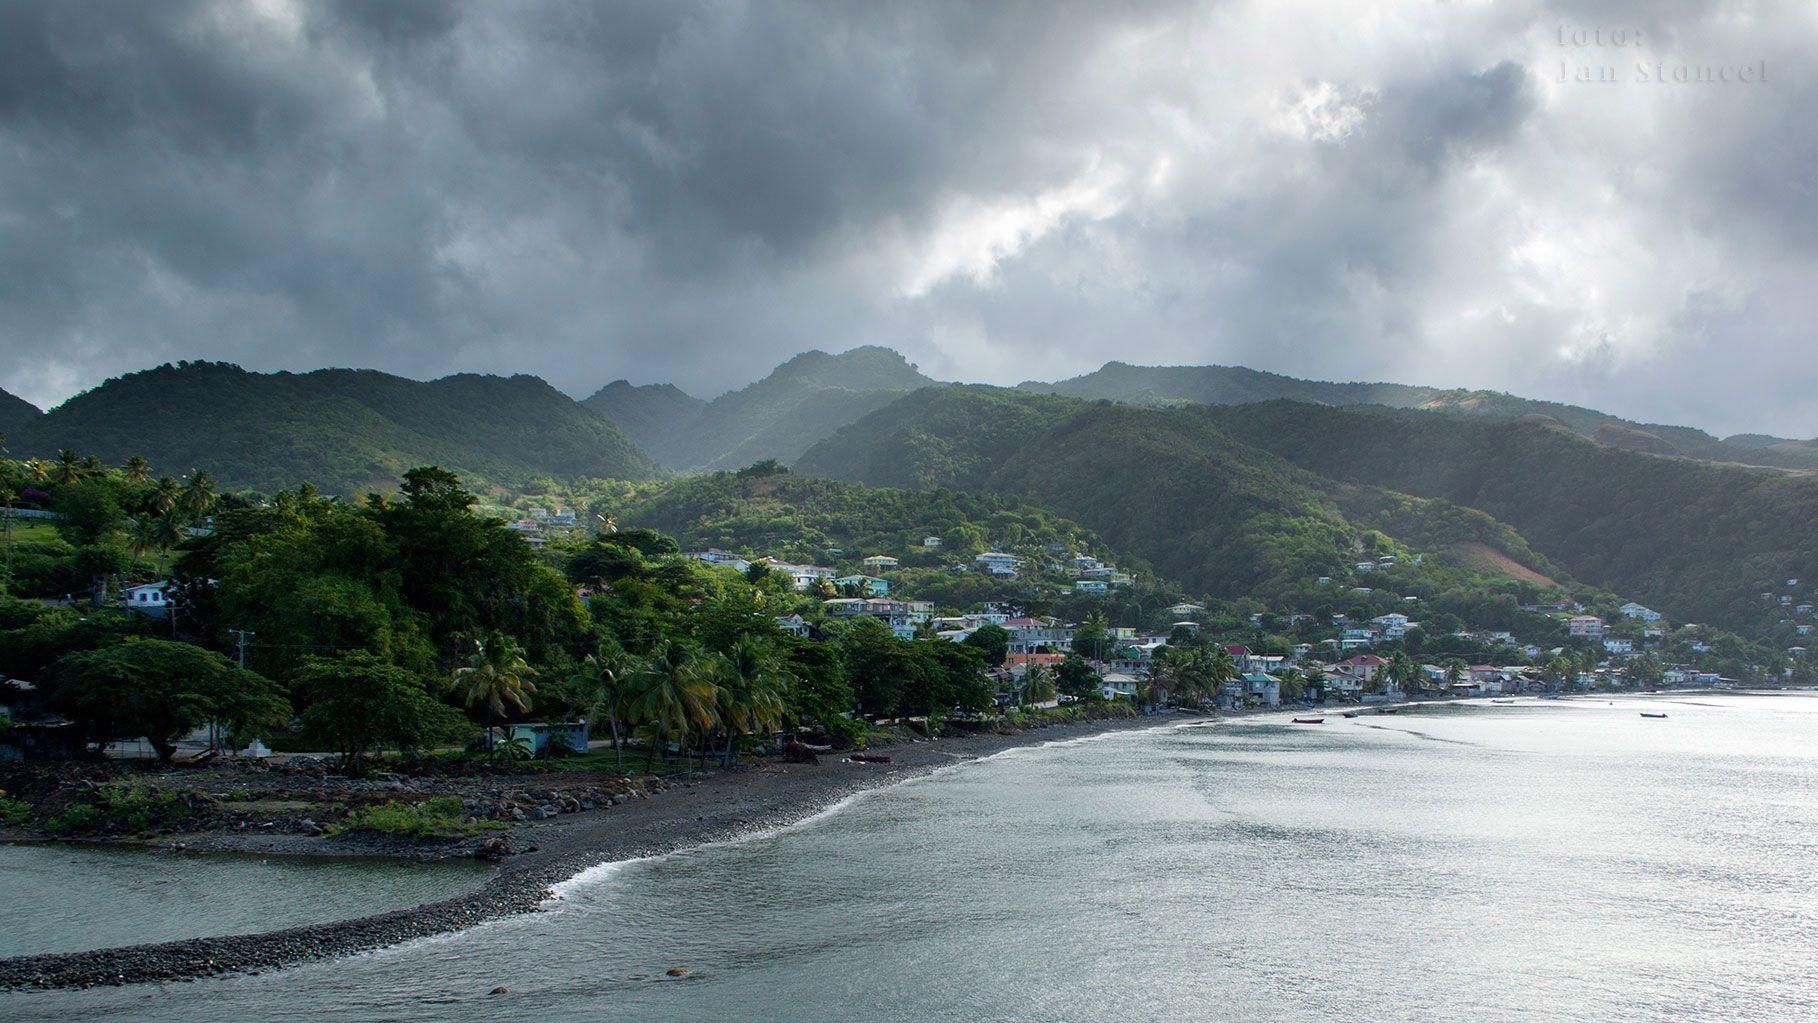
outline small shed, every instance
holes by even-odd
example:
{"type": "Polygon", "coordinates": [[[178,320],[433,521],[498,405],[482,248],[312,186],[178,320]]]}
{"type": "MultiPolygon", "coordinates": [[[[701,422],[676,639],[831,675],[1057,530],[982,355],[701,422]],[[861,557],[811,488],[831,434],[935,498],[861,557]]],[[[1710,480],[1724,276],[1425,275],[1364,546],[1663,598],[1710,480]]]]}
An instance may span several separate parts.
{"type": "Polygon", "coordinates": [[[558,736],[573,751],[583,753],[588,750],[589,734],[587,722],[583,721],[559,723],[536,722],[510,725],[507,737],[512,740],[523,739],[528,741],[532,755],[541,755],[558,736]]]}

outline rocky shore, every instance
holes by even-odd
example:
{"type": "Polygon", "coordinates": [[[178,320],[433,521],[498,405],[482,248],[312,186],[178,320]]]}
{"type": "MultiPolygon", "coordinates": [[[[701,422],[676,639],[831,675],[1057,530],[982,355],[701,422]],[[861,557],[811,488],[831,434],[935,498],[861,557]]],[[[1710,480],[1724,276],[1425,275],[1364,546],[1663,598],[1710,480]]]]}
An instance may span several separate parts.
{"type": "MultiPolygon", "coordinates": [[[[551,899],[551,886],[599,863],[664,853],[780,826],[810,817],[847,795],[1016,747],[1116,731],[1168,726],[1174,720],[1148,718],[1082,722],[1004,735],[986,734],[904,743],[870,751],[890,758],[859,761],[836,754],[822,756],[817,764],[771,762],[701,775],[696,781],[675,781],[653,794],[590,790],[586,796],[560,792],[540,780],[490,793],[492,812],[516,819],[514,812],[524,813],[524,824],[456,843],[441,843],[429,855],[479,854],[507,858],[482,888],[462,897],[367,917],[255,934],[200,938],[160,944],[0,960],[0,990],[84,987],[187,980],[233,972],[255,972],[376,949],[537,909],[551,899]],[[502,798],[522,792],[536,812],[524,812],[523,800],[502,798]]],[[[202,847],[241,851],[327,853],[332,847],[314,833],[260,828],[252,835],[227,834],[199,842],[202,847]]],[[[333,846],[341,854],[424,855],[420,847],[382,841],[378,845],[333,846]]]]}

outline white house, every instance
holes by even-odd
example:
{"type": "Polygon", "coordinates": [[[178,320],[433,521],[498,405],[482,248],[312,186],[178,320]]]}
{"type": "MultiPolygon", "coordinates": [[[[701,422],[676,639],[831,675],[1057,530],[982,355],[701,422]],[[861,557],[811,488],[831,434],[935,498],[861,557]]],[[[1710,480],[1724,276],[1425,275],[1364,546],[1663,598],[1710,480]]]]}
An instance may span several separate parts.
{"type": "Polygon", "coordinates": [[[1075,591],[1093,595],[1104,595],[1108,590],[1109,584],[1106,580],[1092,579],[1080,579],[1075,582],[1075,591]]]}
{"type": "Polygon", "coordinates": [[[974,556],[974,565],[980,570],[989,574],[1003,576],[1016,576],[1019,559],[1011,554],[999,552],[985,552],[974,556]]]}
{"type": "Polygon", "coordinates": [[[861,563],[867,572],[879,572],[899,567],[900,561],[896,558],[884,555],[874,555],[863,559],[861,563]]]}
{"type": "Polygon", "coordinates": [[[1658,621],[1662,617],[1661,613],[1648,608],[1635,602],[1629,602],[1622,605],[1619,610],[1625,617],[1650,622],[1658,621]]]}
{"type": "Polygon", "coordinates": [[[1603,639],[1602,643],[1606,651],[1613,654],[1628,655],[1635,653],[1633,640],[1625,637],[1610,637],[1603,639]]]}
{"type": "Polygon", "coordinates": [[[1138,689],[1138,679],[1132,675],[1120,672],[1110,672],[1101,677],[1099,685],[1099,693],[1107,700],[1113,700],[1120,697],[1134,699],[1138,689]]]}
{"type": "Polygon", "coordinates": [[[1204,613],[1207,609],[1200,604],[1183,602],[1172,605],[1165,609],[1166,613],[1172,617],[1177,619],[1190,617],[1204,613]]]}
{"type": "Polygon", "coordinates": [[[821,580],[833,581],[836,574],[833,569],[821,566],[791,564],[772,557],[766,557],[760,562],[766,565],[773,571],[789,575],[797,592],[811,589],[821,580]]]}
{"type": "Polygon", "coordinates": [[[793,614],[776,618],[777,625],[784,631],[796,636],[805,638],[809,636],[810,627],[808,622],[799,614],[793,614]]]}
{"type": "Polygon", "coordinates": [[[175,602],[169,582],[160,581],[128,587],[124,591],[125,605],[128,609],[153,618],[166,618],[175,602]]]}
{"type": "Polygon", "coordinates": [[[943,539],[937,536],[927,536],[922,539],[922,546],[925,548],[939,548],[943,546],[943,539]]]}
{"type": "Polygon", "coordinates": [[[1605,624],[1600,617],[1589,615],[1572,616],[1568,621],[1568,630],[1570,635],[1577,637],[1601,638],[1605,630],[1605,624]]]}
{"type": "Polygon", "coordinates": [[[742,572],[748,569],[751,563],[748,559],[739,556],[716,548],[685,552],[682,556],[709,564],[732,568],[742,572]]]}

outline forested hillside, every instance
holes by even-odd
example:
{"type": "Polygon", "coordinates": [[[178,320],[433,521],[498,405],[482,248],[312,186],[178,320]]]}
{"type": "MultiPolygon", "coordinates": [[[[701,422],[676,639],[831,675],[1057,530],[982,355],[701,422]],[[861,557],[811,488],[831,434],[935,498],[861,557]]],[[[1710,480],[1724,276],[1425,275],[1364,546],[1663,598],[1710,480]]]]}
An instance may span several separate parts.
{"type": "Polygon", "coordinates": [[[359,495],[374,487],[389,488],[412,465],[437,464],[493,483],[520,483],[539,476],[649,477],[658,468],[624,434],[536,377],[457,375],[426,383],[369,370],[322,370],[305,374],[249,372],[230,364],[195,362],[164,366],[107,381],[13,432],[9,442],[15,457],[47,457],[64,448],[94,454],[114,463],[136,454],[179,472],[197,466],[211,471],[224,487],[278,490],[307,480],[328,493],[359,495]]]}
{"type": "Polygon", "coordinates": [[[1722,440],[1695,428],[1634,422],[1588,408],[1494,392],[1385,383],[1325,382],[1229,366],[1147,367],[1112,361],[1093,373],[1055,383],[1026,382],[1018,387],[1031,392],[1150,405],[1183,404],[1239,405],[1283,399],[1332,406],[1370,405],[1440,412],[1469,418],[1507,420],[1533,417],[1553,421],[1599,443],[1635,451],[1793,468],[1818,468],[1818,443],[1754,435],[1740,435],[1722,440]]]}
{"type": "Polygon", "coordinates": [[[1311,574],[1334,574],[1374,530],[1410,547],[1447,551],[1459,564],[1535,582],[1574,578],[1662,609],[1680,620],[1709,621],[1762,635],[1776,623],[1782,595],[1805,600],[1818,571],[1818,479],[1681,458],[1644,455],[1592,442],[1554,424],[1529,420],[1498,421],[1374,407],[1336,408],[1284,401],[1236,407],[1181,406],[1156,409],[971,387],[919,393],[818,445],[797,464],[800,470],[899,486],[945,485],[1024,495],[1076,519],[1188,584],[1215,593],[1280,591],[1311,574]]]}
{"type": "Polygon", "coordinates": [[[1365,556],[1421,552],[1421,563],[1400,569],[1410,593],[1460,587],[1490,590],[1527,576],[1571,581],[1500,522],[1445,502],[1425,502],[1334,483],[1229,435],[1206,409],[1161,410],[976,387],[927,389],[858,422],[808,452],[797,470],[888,486],[953,488],[1022,496],[1096,530],[1112,545],[1142,558],[1195,592],[1314,600],[1319,577],[1346,578],[1352,563],[1365,556]],[[1486,547],[1520,568],[1521,574],[1485,570],[1481,559],[1454,558],[1454,549],[1465,543],[1486,547]]]}
{"type": "Polygon", "coordinates": [[[1752,628],[1779,611],[1764,606],[1761,592],[1783,593],[1786,579],[1812,580],[1818,573],[1818,478],[1638,454],[1593,443],[1533,422],[1461,422],[1384,409],[1332,409],[1282,402],[1236,409],[1207,410],[1227,433],[1325,476],[1455,501],[1487,512],[1515,526],[1533,545],[1581,577],[1687,618],[1752,628]]]}
{"type": "Polygon", "coordinates": [[[913,390],[933,383],[895,351],[868,345],[835,355],[813,350],[789,360],[762,380],[704,403],[666,385],[634,387],[619,380],[586,399],[583,405],[622,428],[658,461],[674,469],[731,468],[770,458],[791,462],[816,441],[913,390]]]}
{"type": "Polygon", "coordinates": [[[35,406],[3,390],[0,390],[0,433],[9,433],[35,420],[41,413],[35,406]]]}

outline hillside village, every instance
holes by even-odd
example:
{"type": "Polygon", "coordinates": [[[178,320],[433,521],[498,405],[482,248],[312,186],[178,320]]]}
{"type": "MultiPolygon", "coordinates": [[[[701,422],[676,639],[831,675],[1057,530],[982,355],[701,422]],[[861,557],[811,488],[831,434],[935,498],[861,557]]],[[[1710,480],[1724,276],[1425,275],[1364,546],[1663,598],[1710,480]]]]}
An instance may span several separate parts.
{"type": "MultiPolygon", "coordinates": [[[[1053,677],[1075,661],[1089,671],[1098,697],[1158,705],[1166,696],[1152,685],[1169,650],[1223,650],[1213,705],[1221,710],[1335,702],[1382,703],[1412,698],[1504,696],[1660,687],[1732,687],[1740,682],[1709,666],[1710,631],[1695,625],[1673,626],[1661,613],[1629,600],[1600,615],[1568,596],[1518,607],[1526,626],[1519,630],[1454,627],[1435,635],[1420,621],[1420,597],[1400,597],[1379,585],[1399,564],[1397,554],[1355,562],[1348,580],[1321,575],[1312,582],[1356,600],[1390,601],[1399,609],[1364,617],[1344,612],[1254,611],[1239,618],[1186,599],[1115,624],[1095,610],[1085,622],[1029,612],[1012,598],[969,609],[941,608],[893,589],[892,576],[904,561],[894,554],[824,550],[829,565],[796,564],[771,556],[707,548],[681,552],[685,558],[743,573],[777,572],[819,603],[776,619],[780,628],[802,637],[814,636],[818,622],[865,616],[881,622],[901,639],[935,638],[962,643],[988,629],[1002,630],[1004,655],[992,675],[999,707],[1026,701],[1032,675],[1053,677]],[[1445,656],[1422,658],[1428,648],[1445,656]]],[[[1104,595],[1136,585],[1132,576],[1093,556],[1056,543],[1027,553],[986,550],[966,559],[945,559],[946,570],[1020,582],[1029,596],[1104,595]]],[[[1800,636],[1811,632],[1813,604],[1785,600],[1800,636]]],[[[943,538],[928,536],[915,554],[941,550],[943,538]]],[[[1054,706],[1076,697],[1059,692],[1044,702],[1054,706]]]]}

